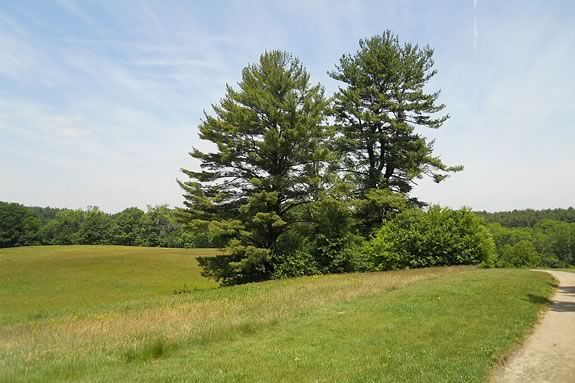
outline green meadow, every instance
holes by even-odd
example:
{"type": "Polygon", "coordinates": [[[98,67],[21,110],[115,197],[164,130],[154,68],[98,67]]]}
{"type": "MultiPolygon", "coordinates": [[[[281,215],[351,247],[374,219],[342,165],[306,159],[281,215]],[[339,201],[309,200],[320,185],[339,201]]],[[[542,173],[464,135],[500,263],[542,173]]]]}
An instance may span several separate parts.
{"type": "Polygon", "coordinates": [[[197,264],[196,255],[217,255],[217,249],[176,249],[141,247],[107,246],[37,246],[31,247],[0,249],[0,324],[53,317],[64,314],[76,315],[84,313],[105,310],[107,306],[131,300],[169,294],[173,290],[208,288],[216,287],[215,283],[200,276],[200,269],[197,264]]]}
{"type": "Polygon", "coordinates": [[[484,269],[469,267],[450,267],[370,273],[355,273],[280,280],[222,288],[200,276],[196,256],[216,254],[217,250],[143,248],[111,246],[55,246],[0,249],[0,382],[108,382],[115,381],[178,382],[481,382],[488,380],[490,372],[527,334],[546,305],[553,288],[553,279],[548,274],[524,270],[484,269]]]}

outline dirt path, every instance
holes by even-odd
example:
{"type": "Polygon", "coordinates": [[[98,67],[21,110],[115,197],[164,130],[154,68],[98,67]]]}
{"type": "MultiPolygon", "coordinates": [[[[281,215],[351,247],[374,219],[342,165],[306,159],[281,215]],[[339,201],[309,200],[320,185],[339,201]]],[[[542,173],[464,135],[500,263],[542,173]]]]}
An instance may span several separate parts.
{"type": "Polygon", "coordinates": [[[526,383],[533,382],[542,383],[546,382],[561,383],[565,382],[571,383],[575,382],[575,273],[556,271],[549,271],[559,282],[559,286],[552,300],[553,304],[525,343],[500,370],[496,372],[492,380],[495,383],[506,383],[517,382],[526,383]]]}

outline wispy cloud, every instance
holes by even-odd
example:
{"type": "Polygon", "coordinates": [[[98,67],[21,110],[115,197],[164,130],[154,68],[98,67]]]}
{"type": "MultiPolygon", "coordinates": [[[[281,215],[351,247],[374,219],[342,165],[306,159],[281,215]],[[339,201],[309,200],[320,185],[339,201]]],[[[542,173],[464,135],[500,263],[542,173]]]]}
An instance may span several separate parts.
{"type": "Polygon", "coordinates": [[[477,19],[477,0],[473,0],[473,43],[474,51],[478,50],[477,49],[478,34],[477,19]]]}
{"type": "Polygon", "coordinates": [[[89,13],[82,9],[82,7],[74,0],[54,0],[57,5],[61,7],[71,15],[83,21],[93,25],[97,23],[95,19],[91,17],[89,13]]]}

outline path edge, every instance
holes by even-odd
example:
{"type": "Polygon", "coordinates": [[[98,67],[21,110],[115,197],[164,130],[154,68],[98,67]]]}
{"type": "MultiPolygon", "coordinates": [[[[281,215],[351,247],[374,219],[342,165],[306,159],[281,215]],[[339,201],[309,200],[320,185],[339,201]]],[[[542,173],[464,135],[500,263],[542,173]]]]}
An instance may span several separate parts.
{"type": "Polygon", "coordinates": [[[516,356],[519,351],[526,343],[529,338],[540,325],[544,317],[551,307],[553,303],[553,298],[557,293],[559,285],[559,281],[550,271],[552,270],[540,269],[529,269],[530,272],[546,273],[552,277],[553,288],[550,294],[546,297],[549,301],[546,306],[538,311],[537,318],[531,327],[520,340],[516,342],[513,346],[501,355],[492,367],[485,382],[488,383],[496,383],[496,377],[503,372],[507,364],[516,356]]]}

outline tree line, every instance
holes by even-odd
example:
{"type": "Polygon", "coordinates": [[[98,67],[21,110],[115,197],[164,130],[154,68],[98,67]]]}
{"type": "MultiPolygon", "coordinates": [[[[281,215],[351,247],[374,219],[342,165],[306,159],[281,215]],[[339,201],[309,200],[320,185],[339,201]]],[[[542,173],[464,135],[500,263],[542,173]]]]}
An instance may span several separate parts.
{"type": "Polygon", "coordinates": [[[476,213],[484,218],[487,223],[498,223],[507,227],[533,227],[539,222],[545,220],[550,220],[571,223],[575,223],[575,210],[572,206],[566,209],[556,208],[558,209],[548,209],[538,210],[530,209],[495,212],[491,212],[481,211],[476,213]]]}
{"type": "Polygon", "coordinates": [[[496,266],[505,267],[566,267],[575,265],[575,210],[571,207],[566,209],[555,209],[535,210],[531,209],[489,213],[484,211],[478,213],[487,222],[496,244],[498,257],[496,266]]]}
{"type": "Polygon", "coordinates": [[[27,207],[20,204],[0,201],[0,247],[28,246],[39,245],[71,245],[75,244],[106,245],[146,246],[157,247],[209,247],[222,244],[212,243],[206,233],[197,233],[193,235],[183,230],[183,225],[176,221],[173,210],[164,205],[148,206],[147,212],[133,206],[115,214],[106,213],[95,207],[89,207],[84,210],[61,209],[46,207],[27,207]]]}

